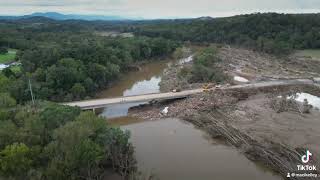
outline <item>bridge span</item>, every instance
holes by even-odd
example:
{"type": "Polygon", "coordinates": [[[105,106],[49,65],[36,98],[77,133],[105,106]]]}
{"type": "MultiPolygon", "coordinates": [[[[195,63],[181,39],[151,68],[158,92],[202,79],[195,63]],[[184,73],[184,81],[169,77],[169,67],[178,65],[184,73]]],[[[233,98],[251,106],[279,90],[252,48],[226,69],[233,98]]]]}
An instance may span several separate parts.
{"type": "Polygon", "coordinates": [[[154,100],[164,100],[175,99],[184,98],[190,95],[200,93],[204,90],[202,89],[196,89],[192,90],[188,90],[180,92],[172,93],[174,92],[160,93],[148,94],[132,96],[128,96],[112,98],[101,99],[91,100],[73,102],[67,103],[62,103],[65,105],[73,106],[77,106],[84,110],[91,109],[95,109],[105,107],[108,105],[117,104],[131,103],[138,102],[146,102],[154,100]]]}
{"type": "MultiPolygon", "coordinates": [[[[189,90],[178,92],[156,93],[152,94],[147,94],[132,96],[128,96],[112,98],[98,99],[79,101],[74,102],[62,103],[60,104],[71,106],[75,106],[79,107],[84,110],[101,108],[109,105],[118,104],[128,103],[141,102],[146,102],[154,100],[164,100],[184,98],[196,94],[201,93],[205,90],[201,88],[202,89],[197,89],[189,90]]],[[[278,80],[248,84],[239,85],[231,86],[224,86],[218,89],[224,90],[241,89],[247,89],[260,88],[276,86],[300,85],[314,85],[320,87],[313,80],[307,79],[294,79],[292,80],[278,80]]]]}

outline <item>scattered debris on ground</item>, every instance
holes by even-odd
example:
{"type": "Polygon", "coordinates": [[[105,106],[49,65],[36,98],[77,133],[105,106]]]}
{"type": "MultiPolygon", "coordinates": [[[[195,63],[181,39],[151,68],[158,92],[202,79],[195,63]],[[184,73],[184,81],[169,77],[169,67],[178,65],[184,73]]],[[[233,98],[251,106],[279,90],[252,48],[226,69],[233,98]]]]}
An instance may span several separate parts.
{"type": "MultiPolygon", "coordinates": [[[[283,79],[309,78],[320,77],[320,60],[304,58],[295,54],[285,57],[278,57],[263,53],[239,48],[223,47],[218,50],[218,57],[222,60],[221,63],[222,70],[235,78],[243,80],[245,79],[252,83],[261,81],[265,81],[283,79]]],[[[183,64],[178,64],[168,67],[163,73],[162,80],[160,83],[160,88],[162,92],[166,92],[176,88],[179,88],[183,90],[199,88],[204,85],[200,83],[189,83],[185,80],[178,77],[178,74],[182,68],[187,67],[185,68],[191,67],[193,62],[191,61],[183,64]]],[[[239,83],[248,83],[248,81],[239,83]]],[[[236,80],[233,84],[237,84],[236,80]]]]}
{"type": "MultiPolygon", "coordinates": [[[[260,163],[272,169],[277,172],[282,176],[286,177],[287,172],[297,172],[297,164],[301,164],[301,156],[307,149],[313,152],[318,152],[318,148],[320,144],[320,111],[309,103],[308,100],[296,101],[297,93],[304,92],[320,97],[320,86],[287,86],[237,90],[221,90],[219,87],[212,91],[205,91],[205,93],[199,94],[183,99],[172,101],[164,101],[130,109],[129,115],[147,120],[151,120],[160,119],[166,117],[175,117],[183,119],[192,123],[210,134],[214,138],[219,138],[236,147],[250,159],[260,163]],[[169,109],[166,114],[160,112],[165,108],[169,109]]],[[[222,60],[223,66],[223,70],[234,77],[238,76],[251,82],[270,81],[270,80],[304,78],[320,77],[320,61],[302,58],[294,55],[281,58],[242,49],[224,47],[219,50],[219,56],[222,60]]],[[[183,67],[192,66],[192,60],[184,64],[180,64],[170,67],[164,71],[162,81],[160,84],[162,91],[171,91],[174,89],[179,89],[183,90],[203,87],[207,84],[190,84],[179,79],[177,75],[183,67]]],[[[314,153],[315,157],[311,163],[320,167],[319,154],[314,153]]],[[[226,84],[214,86],[226,86],[226,84]]]]}
{"type": "MultiPolygon", "coordinates": [[[[300,158],[307,148],[312,152],[317,152],[320,144],[320,111],[314,108],[310,108],[310,104],[305,104],[294,101],[294,94],[301,92],[306,92],[320,96],[320,89],[313,87],[287,86],[289,87],[275,87],[264,89],[254,89],[241,91],[237,90],[222,91],[218,90],[192,96],[192,97],[175,101],[157,103],[134,108],[130,110],[129,115],[149,120],[154,120],[166,117],[177,117],[188,121],[207,132],[214,138],[219,138],[238,148],[242,152],[250,159],[266,166],[283,176],[288,172],[296,172],[297,168],[296,165],[301,163],[300,158]],[[166,115],[159,112],[167,106],[169,110],[166,115]],[[308,106],[309,113],[302,110],[303,106],[308,106]]],[[[320,163],[314,160],[312,163],[320,167],[320,163]]],[[[315,154],[315,159],[319,159],[319,154],[315,154]]]]}

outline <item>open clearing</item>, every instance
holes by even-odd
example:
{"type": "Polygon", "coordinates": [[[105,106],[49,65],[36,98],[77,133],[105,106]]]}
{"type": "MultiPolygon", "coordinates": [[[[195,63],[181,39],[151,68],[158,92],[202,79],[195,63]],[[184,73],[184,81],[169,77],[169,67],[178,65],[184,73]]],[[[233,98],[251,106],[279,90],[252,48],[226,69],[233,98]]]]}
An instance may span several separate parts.
{"type": "Polygon", "coordinates": [[[0,64],[8,63],[14,60],[16,56],[16,50],[9,50],[9,52],[5,54],[0,54],[0,64]]]}
{"type": "Polygon", "coordinates": [[[131,33],[124,33],[113,31],[97,31],[93,34],[106,37],[117,37],[130,38],[135,36],[131,33]]]}

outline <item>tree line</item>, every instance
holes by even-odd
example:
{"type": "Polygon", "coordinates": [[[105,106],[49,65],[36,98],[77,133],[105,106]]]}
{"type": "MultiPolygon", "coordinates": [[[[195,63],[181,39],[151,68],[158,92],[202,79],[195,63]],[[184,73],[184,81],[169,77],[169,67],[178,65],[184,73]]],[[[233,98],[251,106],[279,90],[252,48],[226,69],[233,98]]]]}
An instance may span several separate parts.
{"type": "MultiPolygon", "coordinates": [[[[76,99],[83,99],[93,95],[98,90],[109,85],[129,69],[133,64],[171,54],[183,41],[189,41],[201,43],[223,43],[237,45],[269,53],[280,54],[289,53],[292,49],[315,48],[320,48],[320,19],[318,14],[296,15],[287,15],[270,13],[237,16],[228,18],[144,21],[112,24],[100,22],[67,21],[61,22],[43,18],[34,18],[15,21],[0,21],[0,48],[3,53],[9,48],[18,49],[17,58],[22,64],[22,72],[16,72],[6,69],[0,72],[0,178],[11,179],[97,179],[102,178],[106,169],[112,169],[125,177],[131,176],[136,170],[136,164],[133,154],[133,146],[128,142],[129,134],[107,124],[104,119],[100,118],[89,112],[82,112],[77,108],[62,106],[50,102],[38,101],[33,106],[27,102],[31,99],[28,84],[30,80],[36,98],[57,101],[70,101],[76,99]],[[92,32],[97,30],[113,30],[135,32],[136,38],[113,38],[99,36],[92,32]]],[[[195,63],[192,67],[180,70],[179,76],[185,78],[190,82],[220,82],[228,79],[218,65],[220,60],[216,56],[216,49],[209,47],[195,55],[195,63]]]]}
{"type": "Polygon", "coordinates": [[[131,65],[144,61],[157,60],[172,53],[179,44],[175,41],[162,38],[135,37],[131,38],[113,38],[98,36],[86,24],[59,22],[50,20],[40,21],[33,19],[26,19],[21,22],[11,21],[0,22],[0,46],[4,50],[11,48],[18,50],[17,58],[21,63],[22,71],[14,72],[7,68],[0,72],[0,179],[24,180],[29,179],[36,180],[75,179],[103,179],[107,171],[115,172],[127,179],[138,179],[140,175],[137,170],[133,147],[129,142],[130,134],[108,124],[105,119],[88,112],[83,112],[78,108],[59,105],[51,102],[38,100],[69,101],[76,99],[83,99],[94,94],[98,89],[108,86],[120,76],[130,69],[131,65]],[[31,82],[33,91],[37,101],[32,105],[30,101],[29,81],[31,82]]]}
{"type": "Polygon", "coordinates": [[[43,99],[55,101],[71,101],[71,100],[88,98],[93,95],[98,90],[108,86],[129,69],[131,65],[142,61],[151,60],[164,56],[170,55],[179,45],[176,41],[159,38],[138,37],[128,38],[119,37],[115,38],[105,37],[99,36],[78,25],[66,25],[65,30],[56,28],[57,25],[53,23],[23,23],[13,22],[5,25],[0,25],[0,46],[18,49],[17,58],[22,64],[22,73],[15,74],[8,69],[2,72],[0,76],[3,81],[11,83],[5,83],[5,92],[9,92],[19,103],[30,100],[30,96],[28,93],[28,80],[30,79],[33,86],[33,90],[37,99],[43,99]],[[53,27],[52,29],[47,27],[53,27]]]}
{"type": "Polygon", "coordinates": [[[143,35],[151,37],[162,37],[170,39],[185,41],[190,41],[200,43],[217,43],[237,45],[259,51],[275,54],[287,54],[296,49],[320,48],[320,14],[288,14],[266,13],[264,14],[258,13],[256,14],[242,15],[224,18],[203,19],[169,20],[159,21],[147,24],[140,24],[127,26],[127,31],[134,31],[136,35],[143,35]]]}

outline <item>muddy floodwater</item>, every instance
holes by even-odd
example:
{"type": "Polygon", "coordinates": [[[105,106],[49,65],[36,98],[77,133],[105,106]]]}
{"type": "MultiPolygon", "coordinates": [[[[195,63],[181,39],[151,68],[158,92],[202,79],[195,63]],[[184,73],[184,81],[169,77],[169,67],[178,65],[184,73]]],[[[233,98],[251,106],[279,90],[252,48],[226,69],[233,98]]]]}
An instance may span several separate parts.
{"type": "MultiPolygon", "coordinates": [[[[161,75],[163,71],[167,66],[171,64],[172,61],[169,58],[164,60],[160,60],[155,62],[151,62],[141,66],[141,71],[136,71],[130,72],[122,78],[110,88],[100,92],[97,96],[99,98],[106,98],[124,96],[140,95],[141,94],[156,93],[160,92],[159,83],[161,80],[161,75]]],[[[105,117],[113,118],[116,117],[126,116],[129,108],[140,104],[147,103],[145,102],[138,103],[134,103],[114,105],[106,107],[103,111],[101,115],[105,117]]]]}
{"type": "MultiPolygon", "coordinates": [[[[203,132],[197,129],[192,125],[177,119],[166,119],[155,121],[145,121],[138,119],[127,117],[128,108],[147,102],[140,103],[134,103],[109,106],[104,109],[101,115],[107,118],[110,123],[123,129],[131,132],[131,141],[135,148],[135,153],[139,170],[146,174],[153,173],[158,179],[171,180],[196,180],[194,179],[209,180],[215,179],[224,180],[241,180],[256,179],[267,180],[282,179],[278,176],[273,174],[268,170],[250,161],[235,149],[218,141],[214,141],[203,132]]],[[[161,80],[161,74],[165,68],[173,63],[179,63],[192,60],[190,58],[178,61],[166,60],[152,62],[142,66],[141,71],[131,72],[126,75],[119,81],[110,88],[99,93],[97,97],[104,98],[135,95],[160,92],[159,83],[161,80]]]]}
{"type": "Polygon", "coordinates": [[[192,125],[178,119],[166,119],[155,121],[141,122],[133,120],[133,124],[124,125],[124,122],[130,123],[127,119],[123,121],[118,121],[122,123],[121,129],[131,131],[131,141],[135,147],[135,153],[138,163],[139,170],[146,173],[154,173],[159,179],[170,180],[196,180],[194,179],[209,180],[215,179],[224,180],[248,180],[252,179],[267,180],[282,179],[269,171],[257,165],[249,160],[235,149],[218,141],[214,141],[203,132],[197,129],[192,125]]]}

